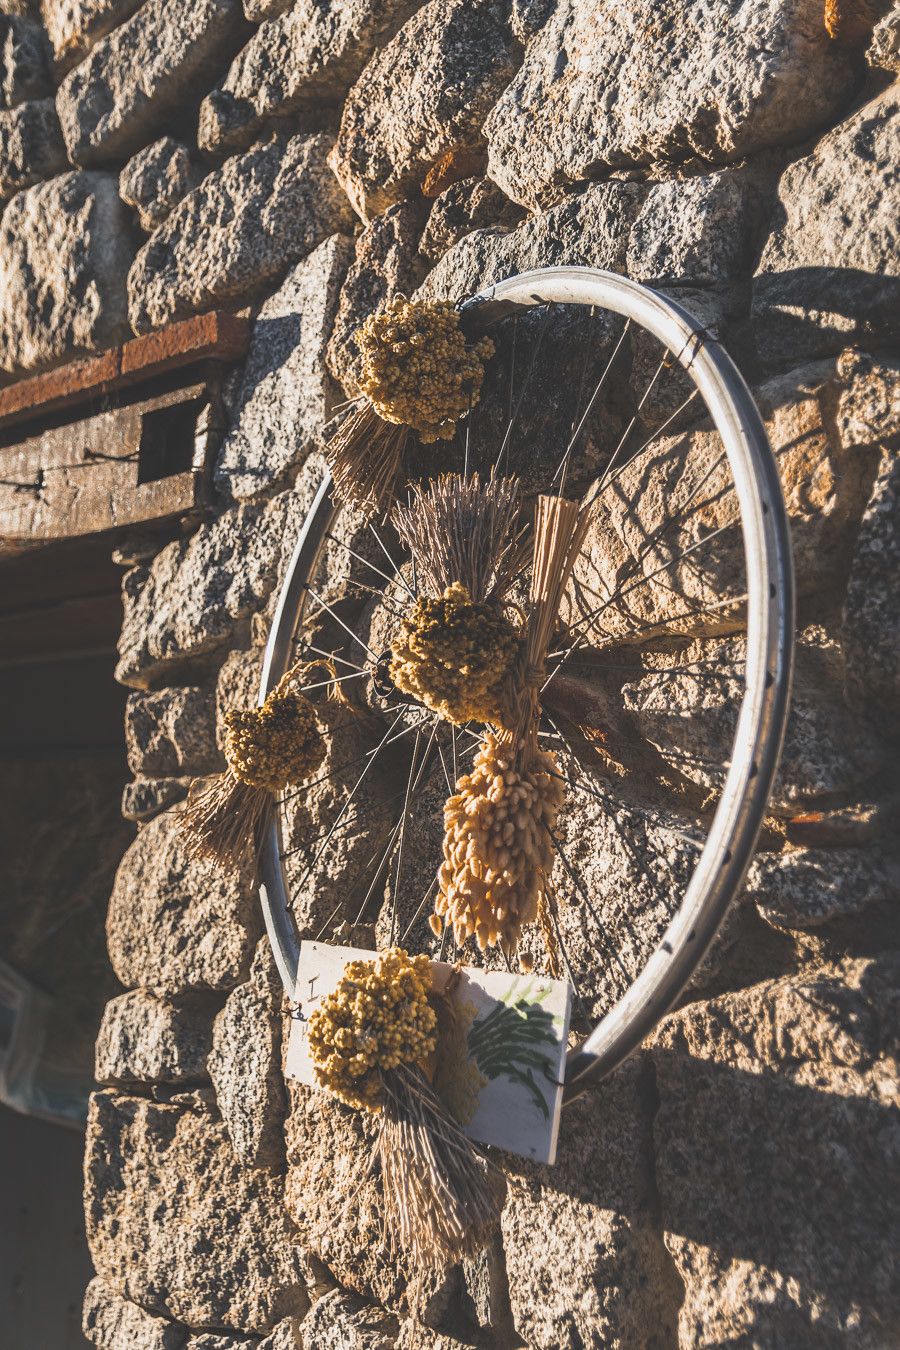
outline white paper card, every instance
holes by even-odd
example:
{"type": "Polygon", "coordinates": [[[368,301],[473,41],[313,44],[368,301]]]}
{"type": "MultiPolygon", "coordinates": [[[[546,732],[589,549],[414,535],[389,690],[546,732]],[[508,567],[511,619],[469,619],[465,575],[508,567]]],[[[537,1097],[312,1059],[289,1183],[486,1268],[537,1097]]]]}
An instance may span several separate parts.
{"type": "MultiPolygon", "coordinates": [[[[569,983],[535,975],[464,968],[451,996],[456,1017],[457,1041],[451,1075],[454,1111],[464,1122],[464,1133],[479,1143],[493,1145],[545,1164],[555,1162],[571,1002],[569,983]]],[[[301,947],[295,996],[299,1011],[292,1024],[286,1066],[286,1075],[310,1086],[317,1086],[308,1047],[308,1019],[319,1002],[337,987],[347,961],[372,959],[376,953],[304,940],[301,947]]],[[[432,962],[434,987],[445,990],[455,970],[449,964],[432,962]]],[[[436,1084],[441,1091],[441,1074],[448,1071],[447,1064],[438,1064],[436,1084]]]]}

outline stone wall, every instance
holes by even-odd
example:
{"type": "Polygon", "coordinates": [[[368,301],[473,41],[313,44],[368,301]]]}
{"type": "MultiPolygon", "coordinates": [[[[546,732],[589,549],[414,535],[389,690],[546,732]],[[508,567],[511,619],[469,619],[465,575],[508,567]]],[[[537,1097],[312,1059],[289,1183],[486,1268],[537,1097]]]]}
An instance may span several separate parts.
{"type": "MultiPolygon", "coordinates": [[[[50,0],[0,0],[0,373],[8,381],[210,308],[248,308],[255,321],[249,359],[230,381],[230,423],[214,473],[218,506],[195,530],[162,546],[120,540],[124,609],[118,678],[128,686],[126,814],[140,826],[120,865],[107,919],[111,963],[126,992],[109,1002],[100,1035],[86,1156],[86,1224],[97,1275],[86,1294],[85,1332],[100,1350],[389,1349],[467,1345],[563,1350],[585,1347],[842,1346],[884,1350],[900,1338],[895,1232],[896,1073],[898,825],[900,302],[900,14],[873,0],[713,0],[676,7],[650,0],[251,0],[50,0]],[[771,821],[723,951],[635,1058],[565,1114],[559,1165],[548,1171],[516,1162],[501,1235],[482,1258],[422,1286],[379,1250],[379,1228],[365,1187],[352,1214],[344,1203],[366,1155],[366,1128],[348,1110],[282,1081],[283,1009],[250,875],[228,877],[187,862],[173,820],[192,778],[222,766],[217,728],[227,707],[252,695],[277,586],[317,482],[324,424],[356,384],[355,328],[395,292],[459,297],[519,269],[562,262],[597,264],[670,289],[722,336],[756,390],[782,469],[797,553],[800,628],[796,698],[771,821]]],[[[711,760],[728,752],[737,676],[701,705],[689,676],[663,700],[651,674],[627,687],[628,715],[664,760],[699,742],[711,760]]],[[[676,876],[680,856],[672,835],[671,873],[645,877],[621,845],[621,832],[650,829],[647,801],[624,805],[617,829],[593,828],[599,902],[610,912],[632,893],[653,904],[676,876]]],[[[343,847],[347,865],[386,807],[376,788],[343,847]]],[[[740,641],[722,634],[715,649],[727,673],[740,641]]],[[[308,924],[324,900],[319,893],[298,905],[308,924]]],[[[704,454],[700,430],[686,453],[704,454]]]]}

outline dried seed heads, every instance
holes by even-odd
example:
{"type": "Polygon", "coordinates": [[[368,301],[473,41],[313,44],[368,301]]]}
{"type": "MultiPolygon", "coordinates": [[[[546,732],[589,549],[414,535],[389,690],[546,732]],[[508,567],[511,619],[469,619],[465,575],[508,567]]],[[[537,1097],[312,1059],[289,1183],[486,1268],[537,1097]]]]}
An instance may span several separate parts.
{"type": "Polygon", "coordinates": [[[247,710],[232,709],[225,716],[226,730],[224,752],[233,775],[242,783],[274,793],[293,783],[303,782],[322,762],[325,755],[325,743],[313,705],[303,694],[275,689],[261,707],[247,710]]]}
{"type": "Polygon", "coordinates": [[[539,901],[555,860],[552,833],[563,798],[563,784],[556,775],[556,760],[551,753],[533,749],[530,768],[518,762],[514,746],[507,740],[488,733],[475,758],[473,772],[460,779],[456,793],[445,805],[444,862],[439,873],[439,893],[435,906],[436,916],[452,925],[457,945],[474,936],[480,949],[499,944],[507,951],[515,951],[523,925],[536,919],[539,901]]]}

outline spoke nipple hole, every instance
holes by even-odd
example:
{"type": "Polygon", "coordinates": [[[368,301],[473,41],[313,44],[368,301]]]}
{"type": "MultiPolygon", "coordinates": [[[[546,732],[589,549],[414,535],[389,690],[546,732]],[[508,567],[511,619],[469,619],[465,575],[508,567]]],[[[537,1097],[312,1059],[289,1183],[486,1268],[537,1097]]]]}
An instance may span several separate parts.
{"type": "Polygon", "coordinates": [[[696,937],[696,930],[692,929],[687,936],[686,941],[689,943],[694,941],[696,937]]]}
{"type": "Polygon", "coordinates": [[[775,675],[771,672],[767,672],[765,684],[765,688],[771,688],[775,681],[775,675]]]}
{"type": "Polygon", "coordinates": [[[725,852],[723,856],[722,865],[725,866],[729,865],[732,860],[733,855],[730,849],[725,852]]]}
{"type": "Polygon", "coordinates": [[[775,598],[777,591],[776,587],[774,583],[770,583],[769,592],[771,598],[775,598]]]}
{"type": "Polygon", "coordinates": [[[756,777],[759,771],[758,763],[754,761],[751,766],[749,776],[751,780],[756,777]]]}
{"type": "Polygon", "coordinates": [[[661,950],[667,954],[672,955],[674,950],[672,946],[668,941],[664,941],[661,945],[661,950]]]}
{"type": "Polygon", "coordinates": [[[762,505],[762,510],[763,514],[769,514],[769,506],[767,502],[763,500],[762,505]]]}

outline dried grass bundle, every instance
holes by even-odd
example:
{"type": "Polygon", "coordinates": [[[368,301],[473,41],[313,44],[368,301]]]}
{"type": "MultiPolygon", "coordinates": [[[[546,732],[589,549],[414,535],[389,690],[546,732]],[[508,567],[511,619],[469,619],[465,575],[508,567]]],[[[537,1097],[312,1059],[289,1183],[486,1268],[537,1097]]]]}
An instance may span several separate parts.
{"type": "Polygon", "coordinates": [[[504,597],[528,555],[518,528],[521,496],[518,480],[493,475],[485,481],[478,475],[447,474],[411,488],[408,503],[396,505],[391,520],[413,559],[421,590],[436,598],[455,582],[463,585],[474,603],[484,603],[504,597]]]}
{"type": "Polygon", "coordinates": [[[345,418],[337,432],[329,440],[326,451],[333,478],[335,495],[346,504],[361,511],[367,518],[386,511],[394,499],[405,448],[410,434],[409,428],[384,421],[368,401],[362,401],[345,418]]]}
{"type": "Polygon", "coordinates": [[[457,1263],[482,1248],[498,1225],[505,1195],[505,1181],[501,1173],[467,1138],[419,1069],[404,1065],[383,1075],[383,1120],[373,1155],[381,1169],[386,1230],[415,1264],[425,1268],[457,1263]]]}

